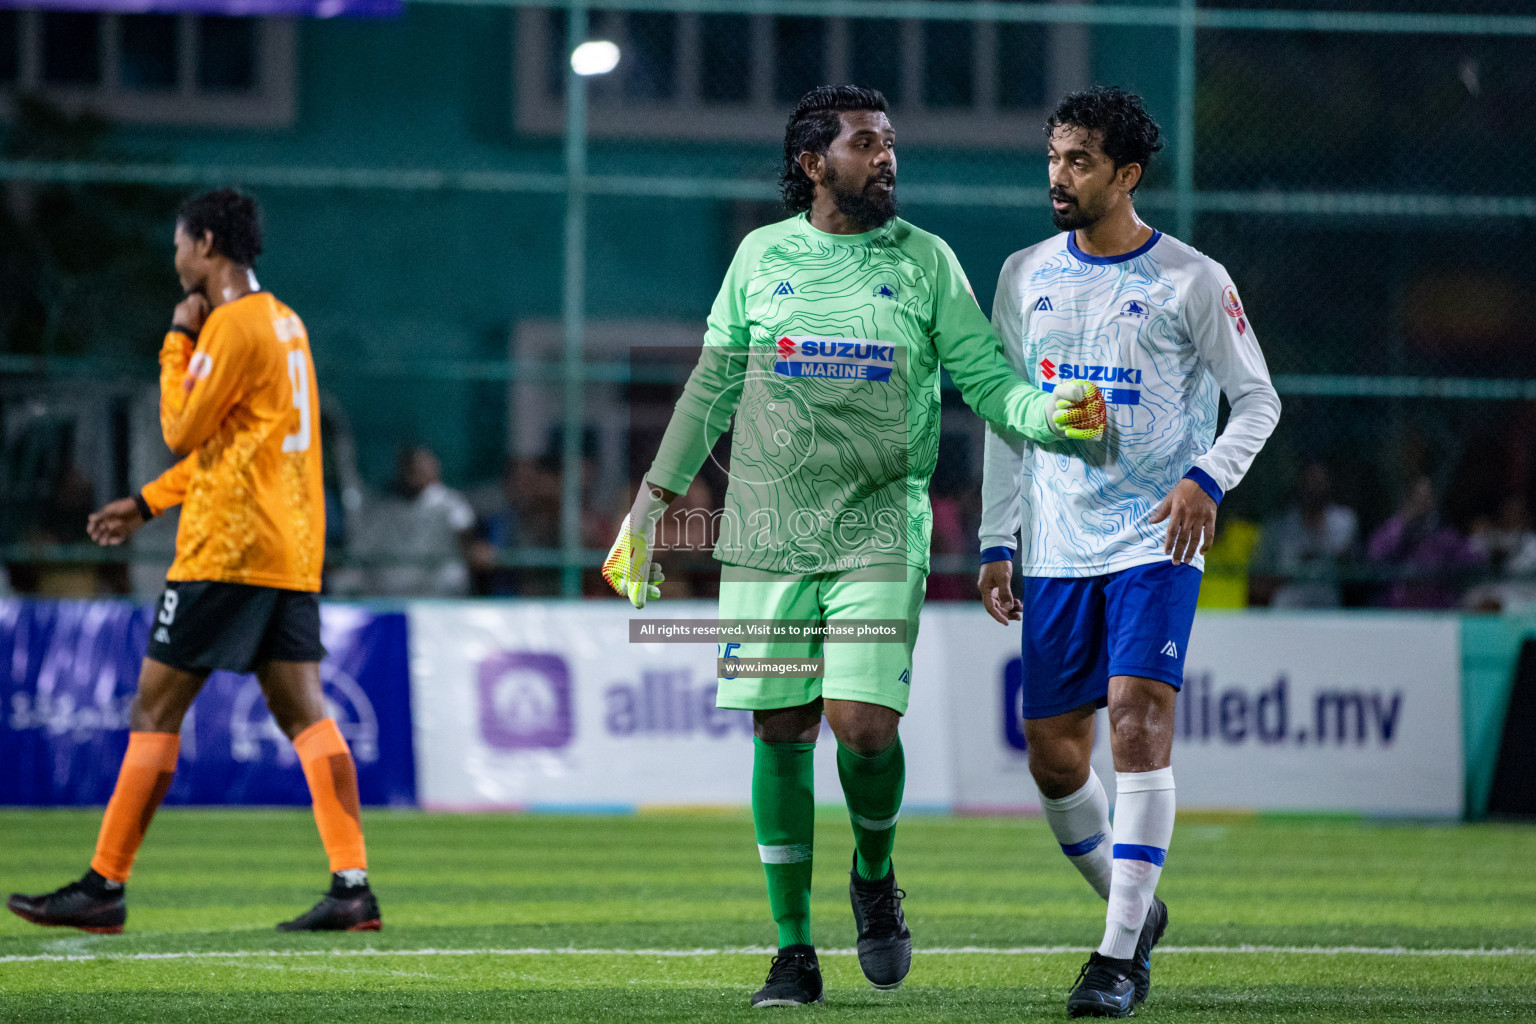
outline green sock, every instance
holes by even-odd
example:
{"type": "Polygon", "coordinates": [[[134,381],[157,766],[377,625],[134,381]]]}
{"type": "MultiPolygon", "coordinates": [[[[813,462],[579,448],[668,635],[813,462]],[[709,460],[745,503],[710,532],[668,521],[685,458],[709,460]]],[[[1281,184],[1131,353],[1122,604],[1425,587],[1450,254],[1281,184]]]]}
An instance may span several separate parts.
{"type": "Polygon", "coordinates": [[[837,753],[837,765],[852,823],[856,850],[855,866],[860,877],[866,880],[880,880],[889,873],[896,826],[904,789],[905,769],[903,749],[899,738],[889,747],[873,756],[863,757],[839,743],[837,753]]]}
{"type": "Polygon", "coordinates": [[[779,947],[811,943],[810,904],[814,826],[813,743],[768,743],[754,737],[754,760],[752,794],[753,820],[766,876],[770,907],[778,929],[779,947]]]}

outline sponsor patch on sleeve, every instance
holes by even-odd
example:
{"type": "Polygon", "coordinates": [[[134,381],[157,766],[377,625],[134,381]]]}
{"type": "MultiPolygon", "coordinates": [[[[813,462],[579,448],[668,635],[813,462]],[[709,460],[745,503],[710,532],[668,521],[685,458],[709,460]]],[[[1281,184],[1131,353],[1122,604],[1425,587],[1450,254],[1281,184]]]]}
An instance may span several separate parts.
{"type": "Polygon", "coordinates": [[[1234,320],[1236,328],[1240,335],[1246,332],[1246,321],[1243,307],[1233,285],[1226,285],[1223,294],[1223,307],[1228,316],[1234,320]]]}
{"type": "Polygon", "coordinates": [[[185,391],[190,392],[198,381],[206,378],[212,373],[213,363],[211,357],[207,352],[195,352],[190,360],[183,381],[183,387],[185,391]]]}

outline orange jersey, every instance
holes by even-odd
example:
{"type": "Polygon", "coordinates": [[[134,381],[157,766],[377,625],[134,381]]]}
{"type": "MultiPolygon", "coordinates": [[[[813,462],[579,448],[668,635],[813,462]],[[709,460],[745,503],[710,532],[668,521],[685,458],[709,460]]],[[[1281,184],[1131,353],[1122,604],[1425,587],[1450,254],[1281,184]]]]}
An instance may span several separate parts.
{"type": "Polygon", "coordinates": [[[196,342],[176,330],[167,334],[160,353],[161,425],[166,444],[186,457],[141,491],[155,514],[182,503],[175,560],[166,578],[172,581],[217,581],[313,592],[320,590],[325,528],[318,392],[307,334],[298,316],[268,293],[256,292],[212,310],[196,342]]]}

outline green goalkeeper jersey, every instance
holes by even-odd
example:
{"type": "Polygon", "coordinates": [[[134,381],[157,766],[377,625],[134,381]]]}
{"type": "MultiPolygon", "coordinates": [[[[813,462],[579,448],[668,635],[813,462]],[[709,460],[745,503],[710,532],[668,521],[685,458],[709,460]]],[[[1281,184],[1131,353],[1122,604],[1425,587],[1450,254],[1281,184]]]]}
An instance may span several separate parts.
{"type": "Polygon", "coordinates": [[[880,565],[927,569],[931,527],[928,485],[938,457],[941,365],[946,368],[969,406],[993,425],[1045,443],[1055,439],[1048,422],[1050,398],[1013,372],[953,253],[941,239],[898,218],[864,235],[822,233],[802,215],[754,231],[741,243],[710,313],[702,354],[676,407],[646,480],[669,490],[685,492],[734,415],[726,499],[719,516],[714,554],[721,562],[778,573],[835,572],[880,565]]]}

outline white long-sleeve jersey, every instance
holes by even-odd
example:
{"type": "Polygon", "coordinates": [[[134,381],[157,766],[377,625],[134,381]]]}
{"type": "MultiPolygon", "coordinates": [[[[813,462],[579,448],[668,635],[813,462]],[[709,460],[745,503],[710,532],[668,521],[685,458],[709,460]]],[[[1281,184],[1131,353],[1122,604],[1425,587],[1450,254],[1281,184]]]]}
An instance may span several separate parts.
{"type": "Polygon", "coordinates": [[[1021,571],[1026,576],[1077,577],[1099,575],[1165,559],[1166,523],[1149,525],[1149,515],[1183,477],[1191,477],[1216,499],[1238,484],[1278,421],[1280,404],[1251,325],[1224,267],[1175,238],[1157,233],[1134,252],[1114,257],[1092,257],[1079,250],[1070,231],[1012,255],[1003,266],[994,302],[993,325],[1015,370],[1048,391],[1068,381],[1094,381],[1105,394],[1109,423],[1102,441],[1064,441],[1043,445],[988,427],[985,452],[981,541],[984,562],[1011,556],[1016,543],[1021,571]],[[1220,392],[1226,392],[1232,411],[1220,439],[1215,435],[1220,392]]]}

